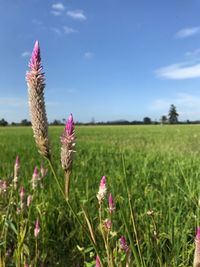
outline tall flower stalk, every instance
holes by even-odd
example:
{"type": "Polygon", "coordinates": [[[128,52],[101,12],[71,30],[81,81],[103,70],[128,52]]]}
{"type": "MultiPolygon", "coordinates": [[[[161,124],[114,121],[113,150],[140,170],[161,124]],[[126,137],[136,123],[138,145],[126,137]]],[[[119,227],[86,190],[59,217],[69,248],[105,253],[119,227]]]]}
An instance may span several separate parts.
{"type": "Polygon", "coordinates": [[[61,137],[61,160],[62,168],[64,169],[65,177],[65,194],[67,201],[69,198],[70,178],[70,177],[72,169],[73,158],[75,151],[74,152],[75,142],[75,138],[74,123],[72,113],[69,117],[67,122],[63,133],[61,137]]]}
{"type": "Polygon", "coordinates": [[[39,42],[36,40],[30,61],[29,66],[30,70],[27,72],[26,77],[28,87],[29,103],[31,117],[32,127],[36,144],[40,153],[45,157],[50,160],[50,146],[48,136],[48,125],[45,107],[44,92],[45,85],[44,80],[45,82],[44,74],[42,71],[43,67],[41,62],[39,42]]]}

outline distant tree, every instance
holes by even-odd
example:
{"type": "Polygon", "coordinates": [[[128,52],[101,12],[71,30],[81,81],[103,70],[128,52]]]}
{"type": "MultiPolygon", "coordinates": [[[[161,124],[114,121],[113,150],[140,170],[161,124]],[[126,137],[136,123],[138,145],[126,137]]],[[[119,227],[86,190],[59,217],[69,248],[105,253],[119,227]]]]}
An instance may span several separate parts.
{"type": "Polygon", "coordinates": [[[170,107],[168,116],[169,118],[168,119],[170,124],[174,124],[178,123],[178,118],[179,114],[177,112],[176,107],[172,104],[170,107]]]}
{"type": "Polygon", "coordinates": [[[152,123],[151,118],[147,117],[144,117],[143,121],[145,125],[146,124],[151,124],[152,123]]]}
{"type": "Polygon", "coordinates": [[[162,115],[160,120],[161,122],[161,124],[166,124],[167,122],[167,116],[163,115],[162,115]]]}
{"type": "Polygon", "coordinates": [[[31,126],[31,122],[26,119],[23,119],[20,123],[20,125],[25,126],[31,126]]]}
{"type": "Polygon", "coordinates": [[[55,126],[62,125],[61,121],[56,119],[50,124],[55,126]]]}
{"type": "Polygon", "coordinates": [[[3,117],[0,121],[0,126],[7,126],[8,124],[8,123],[3,117]]]}

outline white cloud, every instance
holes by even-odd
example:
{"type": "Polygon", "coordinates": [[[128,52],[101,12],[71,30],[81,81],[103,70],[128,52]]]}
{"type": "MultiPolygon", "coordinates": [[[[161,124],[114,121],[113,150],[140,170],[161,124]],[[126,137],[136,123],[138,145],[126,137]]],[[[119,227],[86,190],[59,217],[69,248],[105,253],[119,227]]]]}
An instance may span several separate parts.
{"type": "Polygon", "coordinates": [[[167,114],[169,110],[171,104],[174,104],[177,108],[177,110],[182,119],[191,119],[195,120],[200,118],[200,108],[199,110],[200,102],[200,96],[180,92],[175,95],[171,98],[163,98],[157,99],[151,103],[150,107],[149,105],[150,110],[159,111],[161,115],[162,114],[167,114]]]}
{"type": "Polygon", "coordinates": [[[87,17],[85,15],[83,10],[70,10],[72,11],[67,11],[67,15],[72,18],[76,20],[78,20],[82,21],[87,19],[87,17]]]}
{"type": "Polygon", "coordinates": [[[51,27],[51,30],[58,35],[61,35],[62,34],[60,29],[55,27],[51,27]]]}
{"type": "Polygon", "coordinates": [[[66,26],[64,26],[63,29],[65,34],[77,33],[76,32],[78,31],[70,27],[66,26]]]}
{"type": "Polygon", "coordinates": [[[178,31],[175,36],[177,37],[175,38],[185,38],[193,36],[200,33],[200,27],[193,27],[189,28],[185,28],[178,31]]]}
{"type": "Polygon", "coordinates": [[[156,75],[159,77],[166,79],[176,80],[187,79],[196,78],[200,77],[200,64],[197,64],[189,65],[188,62],[183,62],[185,63],[180,63],[174,64],[164,67],[161,68],[155,71],[156,75]]]}
{"type": "Polygon", "coordinates": [[[30,55],[32,54],[28,51],[25,51],[21,53],[21,56],[25,58],[28,57],[32,56],[30,55]]]}
{"type": "Polygon", "coordinates": [[[94,57],[94,53],[92,52],[87,51],[87,52],[84,53],[84,58],[88,59],[92,59],[94,57]]]}
{"type": "Polygon", "coordinates": [[[60,2],[58,3],[56,3],[52,5],[52,9],[59,11],[64,11],[65,9],[64,5],[60,2]]]}
{"type": "Polygon", "coordinates": [[[60,2],[58,3],[56,3],[51,6],[52,9],[51,12],[54,16],[60,16],[65,9],[64,5],[60,2]]]}

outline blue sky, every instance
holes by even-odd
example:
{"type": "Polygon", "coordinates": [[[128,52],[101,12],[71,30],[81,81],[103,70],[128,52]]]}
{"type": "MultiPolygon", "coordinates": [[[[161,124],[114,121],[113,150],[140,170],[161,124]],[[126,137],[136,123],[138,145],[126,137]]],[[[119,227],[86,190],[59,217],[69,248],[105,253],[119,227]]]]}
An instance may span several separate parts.
{"type": "Polygon", "coordinates": [[[30,119],[27,102],[27,87],[25,79],[25,74],[28,68],[28,64],[35,40],[40,40],[41,53],[46,80],[45,94],[47,111],[49,121],[65,118],[72,112],[76,121],[89,121],[93,118],[97,121],[102,121],[122,119],[133,120],[142,120],[145,115],[158,120],[163,115],[167,115],[171,103],[175,104],[180,115],[180,120],[191,120],[200,119],[200,0],[169,0],[165,1],[157,0],[100,0],[64,0],[60,1],[42,0],[0,0],[0,99],[0,118],[4,118],[10,122],[15,121],[20,121],[25,118],[30,119]]]}

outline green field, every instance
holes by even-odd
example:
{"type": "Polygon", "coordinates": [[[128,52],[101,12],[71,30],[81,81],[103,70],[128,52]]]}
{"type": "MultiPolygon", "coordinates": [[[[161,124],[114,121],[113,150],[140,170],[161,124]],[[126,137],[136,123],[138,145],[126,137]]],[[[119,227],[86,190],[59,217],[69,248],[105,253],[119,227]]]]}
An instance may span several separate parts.
{"type": "MultiPolygon", "coordinates": [[[[61,195],[47,162],[39,155],[33,138],[31,128],[14,127],[0,128],[0,179],[6,180],[11,184],[16,155],[20,156],[20,175],[19,186],[24,185],[26,194],[33,194],[31,190],[31,180],[34,167],[43,164],[49,169],[48,175],[44,178],[43,187],[34,192],[34,198],[30,209],[18,215],[16,211],[19,204],[19,190],[0,193],[0,232],[1,236],[0,245],[0,266],[18,266],[23,262],[27,262],[33,266],[88,266],[95,266],[96,253],[85,232],[88,228],[83,212],[85,210],[94,230],[98,249],[101,255],[105,267],[107,266],[105,249],[99,229],[98,208],[97,194],[100,180],[104,174],[107,178],[108,192],[112,192],[116,205],[116,210],[112,218],[113,225],[111,233],[109,233],[110,247],[117,262],[114,266],[125,266],[126,259],[122,252],[115,252],[119,249],[116,245],[121,235],[125,236],[130,247],[130,266],[138,266],[155,267],[159,266],[174,267],[182,266],[187,267],[192,265],[194,249],[194,240],[197,227],[200,223],[200,126],[196,125],[184,126],[157,126],[76,126],[76,152],[71,180],[70,197],[70,203],[85,228],[81,227],[61,195]],[[35,218],[39,218],[41,229],[37,241],[33,235],[35,218]],[[4,256],[9,252],[9,256],[4,256]]],[[[63,184],[63,173],[60,163],[60,137],[64,127],[50,127],[49,132],[53,157],[53,164],[61,184],[63,184]]],[[[103,217],[108,216],[106,212],[107,201],[105,199],[103,217]]]]}

